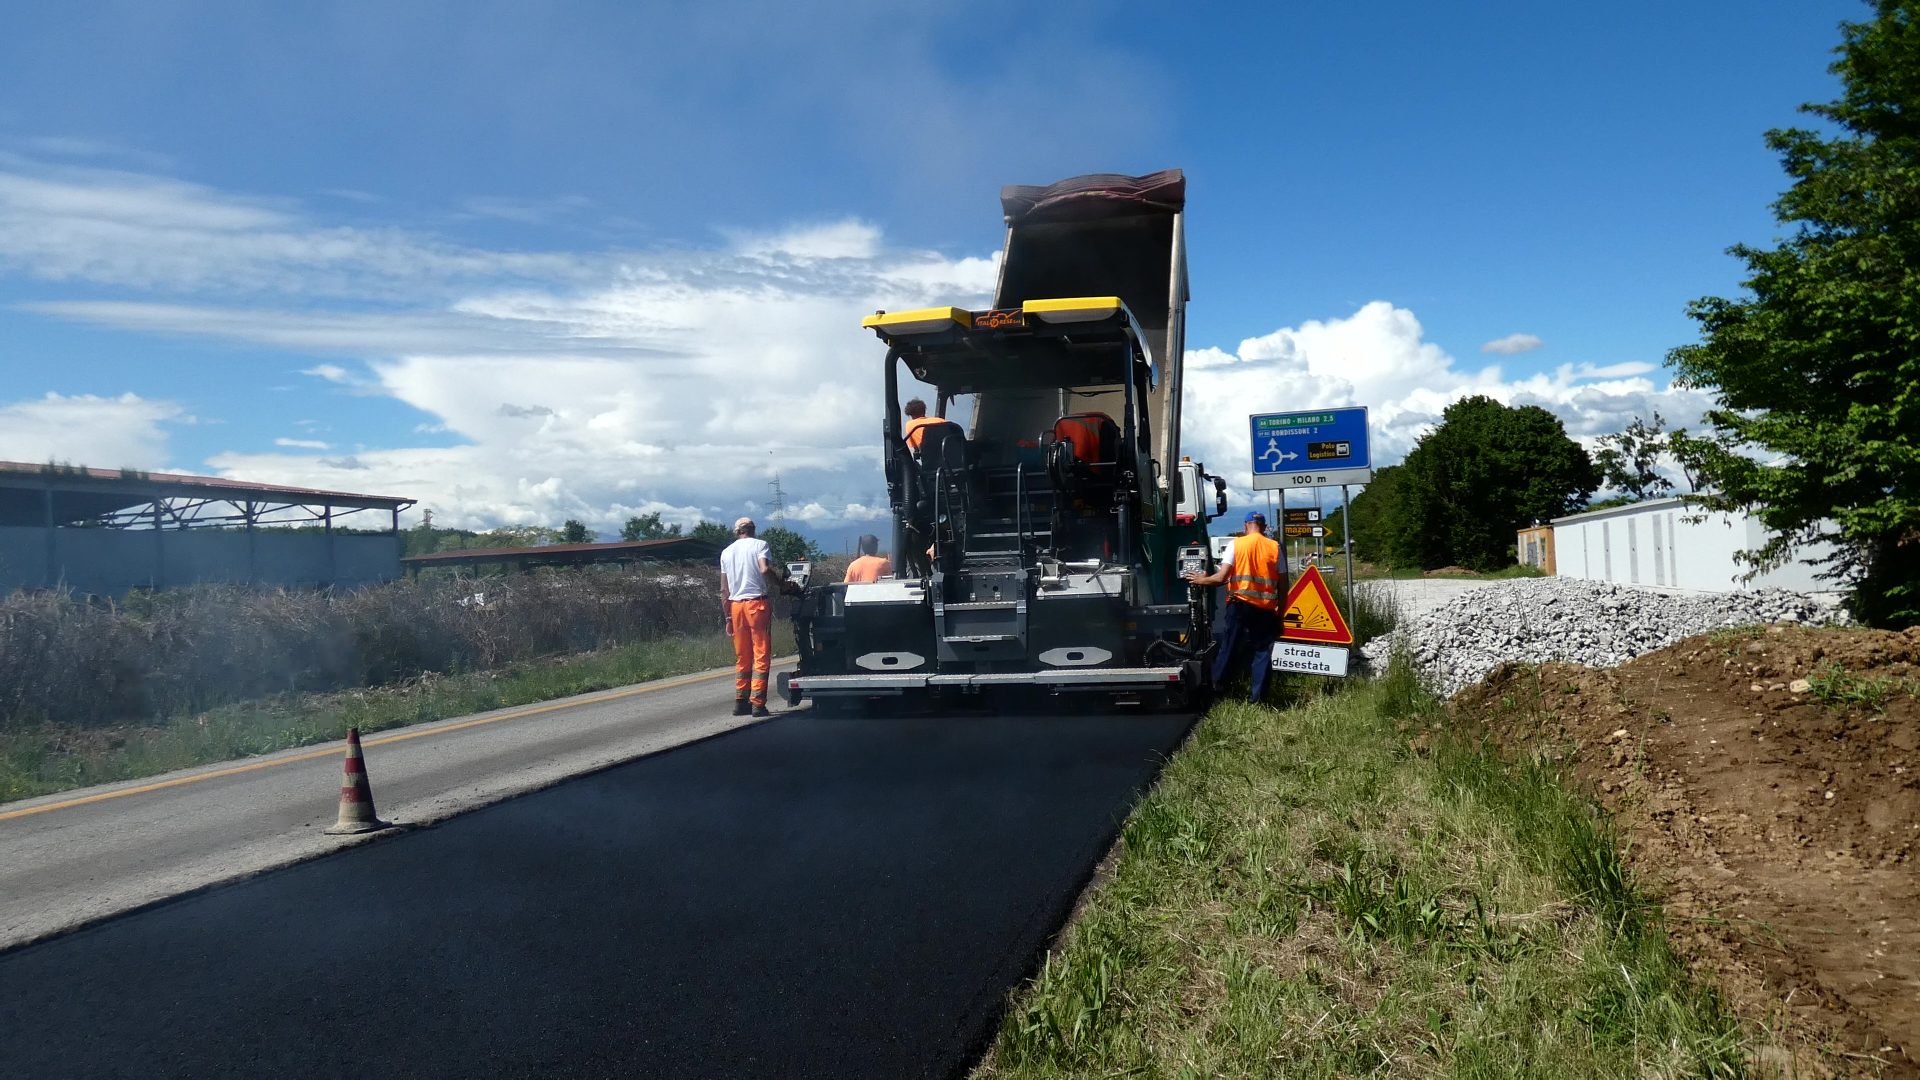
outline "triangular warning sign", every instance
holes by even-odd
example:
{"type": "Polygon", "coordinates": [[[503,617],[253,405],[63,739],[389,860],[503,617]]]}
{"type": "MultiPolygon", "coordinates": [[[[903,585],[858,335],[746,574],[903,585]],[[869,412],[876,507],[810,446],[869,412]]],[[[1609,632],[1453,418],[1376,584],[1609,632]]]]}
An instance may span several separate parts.
{"type": "Polygon", "coordinates": [[[1351,630],[1339,611],[1317,566],[1309,566],[1295,581],[1286,599],[1281,638],[1287,640],[1325,644],[1350,645],[1353,641],[1351,630]]]}

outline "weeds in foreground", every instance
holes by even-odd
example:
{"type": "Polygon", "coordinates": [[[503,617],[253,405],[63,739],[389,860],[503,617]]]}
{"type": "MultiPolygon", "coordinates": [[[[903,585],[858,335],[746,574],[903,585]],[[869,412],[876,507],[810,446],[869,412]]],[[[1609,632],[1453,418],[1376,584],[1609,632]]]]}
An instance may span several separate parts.
{"type": "Polygon", "coordinates": [[[1514,564],[1500,569],[1482,574],[1483,578],[1491,580],[1502,580],[1524,578],[1538,578],[1548,576],[1544,569],[1527,564],[1514,564]]]}
{"type": "Polygon", "coordinates": [[[1859,675],[1851,672],[1838,663],[1828,663],[1806,677],[1812,696],[1830,706],[1838,708],[1859,707],[1876,712],[1884,711],[1889,698],[1898,690],[1914,696],[1920,686],[1911,681],[1903,682],[1890,678],[1859,675]]]}
{"type": "Polygon", "coordinates": [[[709,578],[672,570],[610,568],[482,578],[399,581],[349,591],[296,591],[210,585],[131,595],[116,603],[59,592],[25,592],[0,597],[0,731],[53,724],[80,730],[195,714],[227,704],[287,693],[334,691],[397,684],[429,675],[485,671],[532,659],[603,649],[680,634],[709,632],[717,619],[709,578]]]}
{"type": "Polygon", "coordinates": [[[1088,901],[1060,948],[1010,1008],[982,1075],[1345,1076],[1362,1074],[1735,1076],[1744,1070],[1744,1034],[1711,990],[1695,982],[1667,947],[1659,911],[1635,890],[1609,825],[1590,804],[1566,791],[1546,765],[1509,766],[1482,747],[1453,742],[1435,730],[1436,704],[1404,661],[1380,678],[1281,712],[1230,703],[1210,712],[1126,824],[1112,875],[1088,901]]]}

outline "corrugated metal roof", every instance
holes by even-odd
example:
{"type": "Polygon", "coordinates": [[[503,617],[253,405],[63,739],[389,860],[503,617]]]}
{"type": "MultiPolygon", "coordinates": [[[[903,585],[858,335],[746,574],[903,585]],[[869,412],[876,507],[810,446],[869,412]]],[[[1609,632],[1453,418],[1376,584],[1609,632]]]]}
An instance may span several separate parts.
{"type": "Polygon", "coordinates": [[[155,472],[114,470],[0,460],[0,486],[97,491],[104,487],[175,488],[179,494],[209,494],[219,496],[271,496],[290,503],[310,503],[350,502],[402,508],[417,501],[409,498],[266,484],[225,478],[155,472]]]}

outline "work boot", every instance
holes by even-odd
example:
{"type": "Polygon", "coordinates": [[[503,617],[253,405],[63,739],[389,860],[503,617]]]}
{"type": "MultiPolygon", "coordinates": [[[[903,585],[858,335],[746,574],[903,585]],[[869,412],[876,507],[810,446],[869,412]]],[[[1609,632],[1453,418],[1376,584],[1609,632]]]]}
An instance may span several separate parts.
{"type": "Polygon", "coordinates": [[[771,713],[765,704],[757,704],[752,707],[751,716],[758,718],[763,718],[770,717],[771,713]]]}
{"type": "Polygon", "coordinates": [[[745,698],[738,698],[735,702],[732,715],[737,716],[748,716],[751,710],[749,701],[745,698]]]}

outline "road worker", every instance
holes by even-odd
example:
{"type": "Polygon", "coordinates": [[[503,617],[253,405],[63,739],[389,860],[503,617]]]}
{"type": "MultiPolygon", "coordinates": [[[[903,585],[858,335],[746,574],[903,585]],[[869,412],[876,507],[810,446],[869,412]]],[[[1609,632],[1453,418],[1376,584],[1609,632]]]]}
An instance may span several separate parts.
{"type": "Polygon", "coordinates": [[[1251,511],[1246,514],[1244,534],[1233,539],[1217,570],[1210,574],[1193,573],[1185,577],[1189,584],[1207,586],[1227,584],[1227,596],[1212,674],[1215,686],[1222,686],[1227,675],[1238,664],[1250,662],[1249,702],[1259,703],[1264,693],[1271,664],[1272,650],[1282,627],[1282,606],[1288,583],[1278,542],[1266,535],[1266,519],[1260,511],[1251,511]]]}
{"type": "Polygon", "coordinates": [[[723,550],[720,560],[725,609],[725,629],[734,642],[736,657],[735,703],[733,715],[769,716],[767,700],[772,652],[772,601],[778,590],[778,580],[769,545],[756,537],[756,523],[749,517],[741,517],[734,523],[735,541],[723,550]]]}
{"type": "Polygon", "coordinates": [[[1053,432],[1055,440],[1069,444],[1076,461],[1085,464],[1105,463],[1111,460],[1113,448],[1103,445],[1115,429],[1114,421],[1102,412],[1065,415],[1056,422],[1053,432]]]}
{"type": "Polygon", "coordinates": [[[842,581],[848,583],[871,583],[890,575],[892,571],[890,560],[878,554],[879,540],[877,536],[869,534],[860,536],[858,543],[858,556],[849,566],[842,581]]]}
{"type": "Polygon", "coordinates": [[[908,418],[903,429],[903,437],[907,449],[917,454],[928,428],[936,425],[952,423],[944,417],[928,416],[925,403],[922,399],[914,398],[904,403],[903,410],[908,418]]]}

